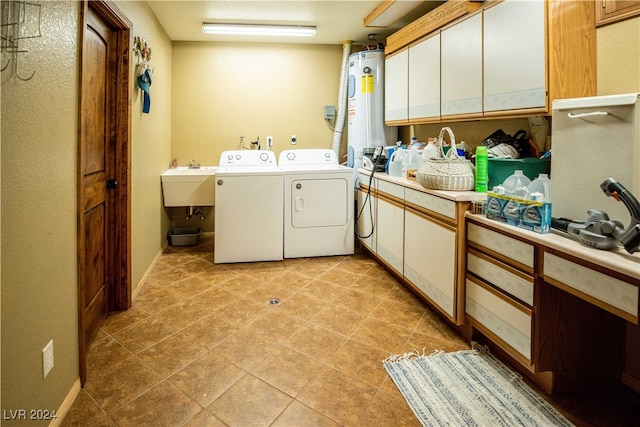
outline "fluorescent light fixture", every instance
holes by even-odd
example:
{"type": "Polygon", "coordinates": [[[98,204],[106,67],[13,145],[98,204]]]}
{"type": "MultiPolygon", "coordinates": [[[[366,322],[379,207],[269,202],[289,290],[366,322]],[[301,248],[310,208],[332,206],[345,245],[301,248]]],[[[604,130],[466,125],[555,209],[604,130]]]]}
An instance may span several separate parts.
{"type": "Polygon", "coordinates": [[[273,36],[294,36],[311,37],[315,35],[318,30],[315,26],[272,25],[237,24],[213,23],[204,23],[202,27],[205,34],[234,35],[250,35],[273,36]]]}

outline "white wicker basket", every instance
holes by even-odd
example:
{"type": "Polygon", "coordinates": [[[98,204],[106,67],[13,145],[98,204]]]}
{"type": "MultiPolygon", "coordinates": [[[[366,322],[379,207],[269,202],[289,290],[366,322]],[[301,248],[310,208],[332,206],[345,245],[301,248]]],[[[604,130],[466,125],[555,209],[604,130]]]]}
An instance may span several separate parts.
{"type": "Polygon", "coordinates": [[[455,136],[449,127],[443,127],[436,142],[441,154],[441,158],[433,159],[425,159],[422,165],[416,173],[416,179],[424,188],[457,191],[474,190],[475,180],[474,166],[469,160],[459,157],[455,143],[455,136]],[[442,146],[443,137],[445,132],[449,134],[451,142],[451,148],[445,155],[442,146]]]}

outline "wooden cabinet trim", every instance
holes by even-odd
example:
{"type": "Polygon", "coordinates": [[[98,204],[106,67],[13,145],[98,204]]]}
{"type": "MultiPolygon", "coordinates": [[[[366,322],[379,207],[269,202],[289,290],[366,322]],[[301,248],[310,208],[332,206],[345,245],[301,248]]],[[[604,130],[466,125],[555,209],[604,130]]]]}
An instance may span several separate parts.
{"type": "Polygon", "coordinates": [[[596,10],[596,26],[598,27],[617,22],[638,16],[640,16],[640,1],[599,0],[598,0],[594,2],[596,10]]]}

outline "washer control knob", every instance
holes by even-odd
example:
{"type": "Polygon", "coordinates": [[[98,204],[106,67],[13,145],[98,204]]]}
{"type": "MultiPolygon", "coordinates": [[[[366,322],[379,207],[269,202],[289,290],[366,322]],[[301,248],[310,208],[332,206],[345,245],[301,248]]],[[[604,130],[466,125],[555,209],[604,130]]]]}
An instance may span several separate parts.
{"type": "Polygon", "coordinates": [[[233,155],[231,154],[230,153],[227,157],[228,160],[233,160],[233,155]]]}
{"type": "Polygon", "coordinates": [[[287,154],[287,159],[292,161],[294,160],[296,156],[295,157],[295,153],[291,152],[290,152],[288,153],[287,154]]]}
{"type": "Polygon", "coordinates": [[[240,160],[241,159],[241,155],[240,154],[236,154],[235,158],[237,159],[235,160],[240,160]]]}
{"type": "Polygon", "coordinates": [[[331,157],[330,153],[327,152],[324,154],[325,158],[329,159],[331,157]]]}
{"type": "Polygon", "coordinates": [[[260,159],[263,161],[267,161],[269,156],[268,155],[267,153],[261,153],[260,155],[260,159]]]}

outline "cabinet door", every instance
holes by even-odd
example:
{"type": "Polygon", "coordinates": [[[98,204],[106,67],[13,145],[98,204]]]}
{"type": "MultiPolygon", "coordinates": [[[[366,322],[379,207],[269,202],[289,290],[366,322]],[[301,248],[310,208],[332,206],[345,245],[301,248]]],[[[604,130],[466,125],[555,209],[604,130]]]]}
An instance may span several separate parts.
{"type": "Polygon", "coordinates": [[[442,115],[453,115],[482,113],[482,14],[475,14],[469,18],[459,22],[441,32],[441,111],[442,115]]]}
{"type": "Polygon", "coordinates": [[[376,236],[374,227],[376,215],[376,198],[366,190],[358,189],[357,194],[357,232],[357,236],[362,244],[374,253],[376,252],[376,236]]]}
{"type": "Polygon", "coordinates": [[[409,88],[411,88],[409,94],[409,120],[428,118],[440,119],[440,34],[438,33],[433,36],[409,47],[409,88]]]}
{"type": "Polygon", "coordinates": [[[403,270],[404,240],[404,207],[398,203],[382,196],[378,198],[377,213],[377,227],[376,234],[377,238],[376,247],[378,256],[399,273],[402,274],[403,270]]]}
{"type": "Polygon", "coordinates": [[[408,120],[408,47],[399,52],[385,58],[385,122],[404,121],[408,120]]]}
{"type": "Polygon", "coordinates": [[[529,1],[508,0],[484,10],[484,112],[541,107],[546,107],[545,62],[545,4],[543,0],[529,1]]]}
{"type": "Polygon", "coordinates": [[[405,278],[424,293],[440,310],[451,318],[455,320],[456,272],[456,233],[451,229],[432,220],[424,215],[410,209],[405,209],[405,231],[404,235],[405,243],[404,274],[405,278]]]}

